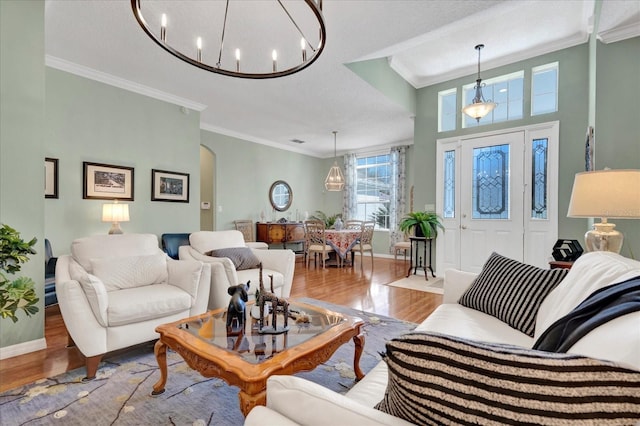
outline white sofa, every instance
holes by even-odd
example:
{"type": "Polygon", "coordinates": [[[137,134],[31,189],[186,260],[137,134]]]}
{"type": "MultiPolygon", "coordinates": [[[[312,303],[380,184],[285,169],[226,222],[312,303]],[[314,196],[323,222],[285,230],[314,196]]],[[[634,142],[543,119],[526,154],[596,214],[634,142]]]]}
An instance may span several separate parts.
{"type": "MultiPolygon", "coordinates": [[[[618,283],[640,275],[640,262],[606,252],[594,252],[585,254],[577,260],[563,281],[542,301],[536,317],[534,338],[524,334],[494,317],[458,304],[459,299],[477,275],[450,269],[445,274],[443,303],[417,327],[416,331],[427,331],[481,341],[531,348],[535,341],[553,322],[567,314],[594,291],[614,283],[618,283]]],[[[387,364],[382,361],[344,395],[336,393],[316,384],[295,376],[273,376],[267,382],[267,405],[254,408],[247,417],[245,424],[250,426],[267,424],[290,425],[298,424],[311,425],[330,425],[355,424],[378,425],[407,425],[411,423],[373,408],[384,398],[389,374],[387,364]]],[[[610,360],[640,372],[640,312],[634,312],[614,319],[598,327],[579,340],[568,352],[598,359],[610,360]]]]}
{"type": "Polygon", "coordinates": [[[119,235],[98,235],[74,240],[71,247],[71,255],[60,256],[57,261],[55,279],[56,292],[63,320],[71,338],[80,351],[86,358],[87,378],[94,378],[102,355],[108,352],[159,338],[154,329],[159,325],[204,313],[208,307],[211,267],[203,262],[172,260],[159,248],[157,236],[150,234],[123,234],[119,235]]]}
{"type": "Polygon", "coordinates": [[[200,231],[192,233],[189,237],[190,245],[179,247],[179,259],[196,260],[211,264],[211,287],[208,308],[213,309],[227,307],[230,299],[227,289],[232,286],[250,281],[249,295],[254,297],[256,290],[259,286],[259,270],[257,266],[249,269],[237,270],[233,262],[228,257],[213,257],[206,254],[214,250],[237,248],[245,248],[263,265],[263,277],[265,288],[269,289],[271,283],[269,275],[273,275],[273,285],[275,294],[281,297],[289,297],[291,289],[295,267],[295,253],[289,249],[271,249],[267,250],[256,248],[250,243],[245,243],[243,235],[239,230],[226,230],[222,231],[200,231]]]}

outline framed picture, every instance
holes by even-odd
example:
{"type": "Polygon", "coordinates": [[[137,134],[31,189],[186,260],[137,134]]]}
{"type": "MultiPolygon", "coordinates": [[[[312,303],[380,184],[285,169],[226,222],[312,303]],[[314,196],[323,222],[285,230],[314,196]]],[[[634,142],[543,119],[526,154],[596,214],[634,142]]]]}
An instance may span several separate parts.
{"type": "Polygon", "coordinates": [[[113,199],[134,201],[134,168],[113,165],[85,162],[83,162],[83,199],[99,199],[114,200],[113,199]]]}
{"type": "Polygon", "coordinates": [[[152,186],[151,201],[183,202],[188,203],[189,201],[189,174],[153,169],[152,170],[152,186]]]}
{"type": "Polygon", "coordinates": [[[52,158],[45,158],[45,175],[44,190],[45,198],[59,198],[58,191],[58,159],[52,158]]]}

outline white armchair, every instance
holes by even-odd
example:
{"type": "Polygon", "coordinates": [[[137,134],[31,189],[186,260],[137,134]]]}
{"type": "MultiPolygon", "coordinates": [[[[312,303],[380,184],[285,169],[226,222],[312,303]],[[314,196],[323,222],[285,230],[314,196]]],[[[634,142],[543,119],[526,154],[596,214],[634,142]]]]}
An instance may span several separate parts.
{"type": "Polygon", "coordinates": [[[77,239],[71,245],[71,255],[59,256],[56,268],[56,291],[62,316],[71,339],[86,358],[87,380],[95,377],[101,358],[105,353],[159,338],[154,329],[159,325],[206,312],[209,295],[211,267],[201,262],[172,260],[159,248],[157,236],[150,234],[123,234],[119,235],[100,235],[77,239]]]}
{"type": "Polygon", "coordinates": [[[214,309],[226,307],[229,302],[228,286],[250,282],[249,295],[255,298],[255,291],[259,285],[259,270],[257,265],[248,269],[238,268],[229,257],[214,257],[206,254],[215,250],[237,248],[243,248],[249,256],[253,255],[263,266],[263,277],[265,288],[269,289],[270,283],[269,275],[273,275],[274,293],[281,297],[289,297],[291,290],[295,265],[295,253],[289,249],[257,249],[246,245],[242,232],[235,230],[225,230],[223,231],[203,231],[195,232],[190,235],[190,245],[179,247],[179,259],[197,260],[211,264],[211,286],[208,309],[214,309]]]}

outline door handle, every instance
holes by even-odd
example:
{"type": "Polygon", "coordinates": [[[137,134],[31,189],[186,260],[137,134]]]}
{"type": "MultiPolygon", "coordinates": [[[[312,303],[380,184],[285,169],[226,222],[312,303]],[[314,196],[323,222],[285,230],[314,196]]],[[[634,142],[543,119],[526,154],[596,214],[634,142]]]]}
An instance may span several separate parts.
{"type": "Polygon", "coordinates": [[[461,225],[461,229],[465,230],[466,228],[467,230],[467,226],[465,225],[461,225]]]}

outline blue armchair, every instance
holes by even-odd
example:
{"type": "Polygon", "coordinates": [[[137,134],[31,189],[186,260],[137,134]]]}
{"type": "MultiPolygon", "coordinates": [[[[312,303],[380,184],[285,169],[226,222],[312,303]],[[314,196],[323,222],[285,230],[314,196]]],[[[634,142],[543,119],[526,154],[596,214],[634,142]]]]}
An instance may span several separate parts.
{"type": "Polygon", "coordinates": [[[180,246],[186,245],[190,245],[189,238],[190,233],[166,233],[161,235],[161,245],[163,250],[173,259],[178,260],[179,258],[178,252],[180,246]]]}
{"type": "Polygon", "coordinates": [[[51,245],[49,240],[45,238],[45,286],[44,284],[45,292],[45,307],[48,306],[53,305],[58,303],[55,287],[55,272],[57,257],[54,257],[51,245]]]}

